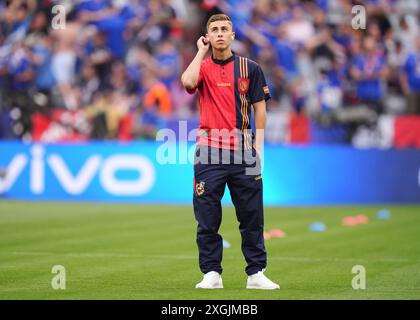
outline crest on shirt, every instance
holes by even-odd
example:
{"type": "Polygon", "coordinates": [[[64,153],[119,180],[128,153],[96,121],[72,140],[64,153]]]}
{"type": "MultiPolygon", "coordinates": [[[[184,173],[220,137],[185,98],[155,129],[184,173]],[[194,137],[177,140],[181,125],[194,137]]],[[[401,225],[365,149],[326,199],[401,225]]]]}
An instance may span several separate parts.
{"type": "Polygon", "coordinates": [[[195,188],[196,193],[199,197],[200,196],[205,193],[205,186],[204,188],[205,182],[198,182],[200,183],[196,183],[195,188]]]}
{"type": "Polygon", "coordinates": [[[248,92],[249,88],[249,84],[250,80],[246,78],[239,78],[238,81],[238,89],[241,94],[246,94],[248,92]]]}

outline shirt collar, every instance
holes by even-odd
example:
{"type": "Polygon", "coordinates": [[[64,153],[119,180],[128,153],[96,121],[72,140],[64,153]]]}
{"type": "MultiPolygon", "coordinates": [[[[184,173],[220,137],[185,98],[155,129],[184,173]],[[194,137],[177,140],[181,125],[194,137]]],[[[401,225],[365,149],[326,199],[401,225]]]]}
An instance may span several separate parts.
{"type": "Polygon", "coordinates": [[[232,56],[225,60],[219,60],[214,58],[212,54],[211,57],[214,63],[221,65],[224,65],[234,60],[235,58],[235,54],[232,50],[232,56]]]}

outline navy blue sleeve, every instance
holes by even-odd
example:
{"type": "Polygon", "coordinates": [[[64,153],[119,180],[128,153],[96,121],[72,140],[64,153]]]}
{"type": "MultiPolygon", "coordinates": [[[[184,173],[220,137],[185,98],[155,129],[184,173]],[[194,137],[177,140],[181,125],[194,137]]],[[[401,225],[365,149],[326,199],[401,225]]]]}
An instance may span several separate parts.
{"type": "Polygon", "coordinates": [[[271,98],[271,95],[265,79],[265,77],[261,68],[259,65],[256,65],[254,69],[251,74],[250,81],[250,94],[249,92],[251,104],[264,100],[266,101],[271,98]]]}

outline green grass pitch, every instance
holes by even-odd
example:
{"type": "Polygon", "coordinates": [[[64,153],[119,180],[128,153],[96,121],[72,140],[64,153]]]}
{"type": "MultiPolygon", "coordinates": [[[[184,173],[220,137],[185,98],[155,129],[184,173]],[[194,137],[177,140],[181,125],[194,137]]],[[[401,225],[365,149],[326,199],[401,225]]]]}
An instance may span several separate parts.
{"type": "Polygon", "coordinates": [[[352,207],[286,207],[265,209],[266,229],[281,228],[287,236],[266,241],[268,256],[267,276],[281,284],[281,291],[259,291],[246,289],[245,263],[240,248],[240,235],[233,207],[225,207],[221,231],[222,236],[231,243],[231,248],[224,250],[223,269],[224,290],[198,290],[193,288],[202,276],[198,266],[197,249],[195,241],[196,223],[191,206],[172,206],[17,202],[1,200],[0,208],[0,299],[256,299],[420,299],[420,206],[386,206],[393,213],[390,220],[376,220],[376,212],[384,206],[352,207]],[[351,286],[353,265],[363,265],[366,270],[366,290],[354,290],[351,286]],[[66,290],[53,290],[51,283],[55,275],[51,273],[53,265],[63,265],[66,271],[66,290]],[[369,216],[369,224],[345,228],[341,223],[343,216],[362,214],[369,216]],[[329,228],[324,232],[310,232],[307,227],[314,221],[323,221],[329,228]]]}

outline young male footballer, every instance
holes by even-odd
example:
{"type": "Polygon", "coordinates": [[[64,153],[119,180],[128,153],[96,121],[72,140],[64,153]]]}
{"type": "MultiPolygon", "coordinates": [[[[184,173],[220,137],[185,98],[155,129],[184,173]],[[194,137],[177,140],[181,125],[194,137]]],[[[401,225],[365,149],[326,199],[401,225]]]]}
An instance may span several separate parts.
{"type": "Polygon", "coordinates": [[[248,275],[246,289],[280,289],[279,285],[268,279],[264,274],[267,262],[267,258],[263,234],[264,230],[263,195],[260,158],[264,137],[264,131],[266,124],[266,101],[271,97],[261,67],[254,61],[238,55],[231,51],[231,45],[235,36],[230,18],[222,13],[210,17],[207,23],[207,35],[199,38],[197,42],[198,51],[195,57],[181,77],[182,84],[191,95],[198,89],[199,97],[200,123],[194,165],[194,189],[193,202],[195,217],[198,223],[197,236],[200,269],[204,274],[203,280],[195,288],[208,289],[223,288],[221,275],[222,265],[223,239],[218,232],[222,218],[221,200],[227,184],[235,208],[242,240],[242,249],[247,265],[245,270],[248,275]],[[254,110],[254,124],[255,132],[251,132],[251,105],[254,110]],[[206,58],[208,52],[212,53],[206,58]]]}

